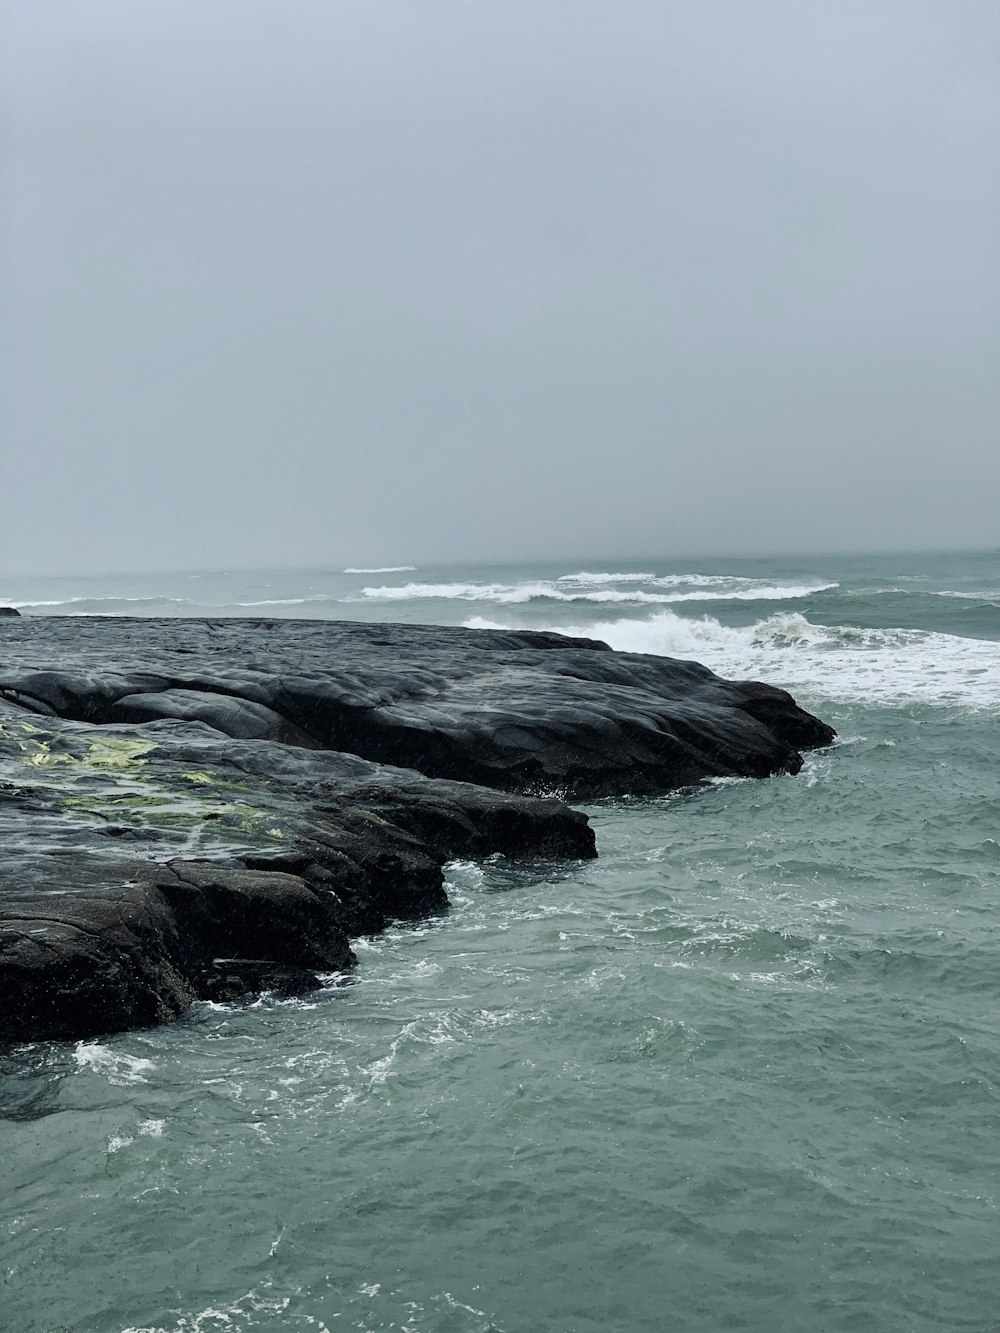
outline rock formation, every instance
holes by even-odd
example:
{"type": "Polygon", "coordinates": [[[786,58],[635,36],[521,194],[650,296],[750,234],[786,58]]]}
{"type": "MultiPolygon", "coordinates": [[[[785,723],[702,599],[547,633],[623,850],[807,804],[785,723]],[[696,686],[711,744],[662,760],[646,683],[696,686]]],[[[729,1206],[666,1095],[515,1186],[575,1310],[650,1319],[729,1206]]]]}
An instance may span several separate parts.
{"type": "Polygon", "coordinates": [[[695,663],[613,652],[602,643],[552,634],[336,622],[69,618],[5,619],[0,641],[0,1041],[82,1036],[170,1019],[198,998],[233,998],[267,988],[290,994],[354,963],[349,938],[381,929],[386,921],[445,908],[442,866],[454,857],[588,857],[596,854],[589,822],[564,800],[663,793],[717,776],[760,777],[799,770],[802,749],[830,743],[834,732],[773,686],[725,681],[695,663]]]}

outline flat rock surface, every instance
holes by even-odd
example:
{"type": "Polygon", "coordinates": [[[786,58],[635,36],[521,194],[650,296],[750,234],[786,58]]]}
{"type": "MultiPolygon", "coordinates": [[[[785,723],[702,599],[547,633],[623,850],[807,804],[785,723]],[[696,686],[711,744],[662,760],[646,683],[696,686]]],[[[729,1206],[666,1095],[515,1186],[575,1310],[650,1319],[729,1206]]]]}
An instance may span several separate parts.
{"type": "Polygon", "coordinates": [[[724,681],[699,664],[612,652],[605,644],[551,634],[333,622],[10,617],[0,629],[0,1040],[81,1036],[169,1019],[200,996],[236,996],[269,986],[291,992],[353,963],[349,938],[380,929],[386,920],[446,907],[441,866],[456,856],[586,857],[596,855],[590,826],[563,799],[666,792],[711,778],[798,772],[802,749],[829,743],[834,732],[773,686],[724,681]]]}

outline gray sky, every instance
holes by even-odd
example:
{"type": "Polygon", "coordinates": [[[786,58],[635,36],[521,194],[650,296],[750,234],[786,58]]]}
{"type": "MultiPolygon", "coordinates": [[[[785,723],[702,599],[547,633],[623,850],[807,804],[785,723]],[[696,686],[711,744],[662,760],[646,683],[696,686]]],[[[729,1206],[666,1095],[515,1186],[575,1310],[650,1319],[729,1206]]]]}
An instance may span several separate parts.
{"type": "Polygon", "coordinates": [[[7,0],[3,12],[3,417],[0,563],[9,573],[642,554],[719,554],[1000,544],[1000,9],[993,0],[502,0],[7,0]]]}

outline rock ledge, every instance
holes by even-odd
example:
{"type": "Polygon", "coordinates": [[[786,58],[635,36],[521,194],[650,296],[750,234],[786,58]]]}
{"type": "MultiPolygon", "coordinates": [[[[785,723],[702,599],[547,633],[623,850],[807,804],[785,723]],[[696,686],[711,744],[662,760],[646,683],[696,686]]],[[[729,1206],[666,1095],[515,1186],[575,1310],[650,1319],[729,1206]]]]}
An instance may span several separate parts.
{"type": "Polygon", "coordinates": [[[666,792],[719,776],[761,777],[800,769],[802,749],[830,743],[834,732],[773,686],[724,681],[699,664],[613,652],[603,643],[548,634],[335,622],[10,617],[0,633],[0,821],[6,854],[0,870],[0,1041],[80,1037],[169,1020],[199,998],[233,999],[265,989],[295,994],[354,964],[349,938],[379,930],[387,921],[446,908],[442,867],[454,857],[572,858],[596,856],[590,824],[564,800],[666,792]]]}

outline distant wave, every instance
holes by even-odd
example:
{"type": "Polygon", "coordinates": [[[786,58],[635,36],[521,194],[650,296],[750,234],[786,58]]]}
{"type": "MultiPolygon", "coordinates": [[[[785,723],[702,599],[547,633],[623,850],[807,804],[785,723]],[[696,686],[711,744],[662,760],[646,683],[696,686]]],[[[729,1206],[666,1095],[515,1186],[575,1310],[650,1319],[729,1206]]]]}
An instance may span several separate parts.
{"type": "MultiPolygon", "coordinates": [[[[583,586],[596,586],[619,583],[644,583],[660,588],[705,587],[720,587],[728,589],[745,588],[766,584],[768,581],[751,577],[725,574],[704,574],[696,572],[688,572],[659,575],[648,572],[596,572],[582,571],[577,573],[563,575],[556,581],[560,584],[568,583],[583,586]]],[[[819,587],[838,586],[820,581],[814,586],[819,587]]]]}
{"type": "Polygon", "coordinates": [[[994,604],[1000,601],[1000,589],[991,589],[972,592],[950,591],[936,591],[931,594],[938,597],[977,601],[985,603],[994,604]]]}
{"type": "Polygon", "coordinates": [[[346,574],[369,574],[403,572],[416,572],[416,567],[407,565],[405,566],[367,567],[347,567],[342,571],[346,574]]]}
{"type": "Polygon", "coordinates": [[[24,609],[34,607],[45,607],[69,605],[93,599],[78,597],[71,597],[62,599],[42,600],[17,600],[0,597],[0,604],[18,609],[24,609]]]}
{"type": "Polygon", "coordinates": [[[645,572],[629,572],[625,573],[607,572],[592,572],[582,571],[560,576],[558,583],[580,584],[588,586],[613,583],[654,582],[657,578],[656,574],[645,572]]]}
{"type": "MultiPolygon", "coordinates": [[[[549,626],[562,633],[600,639],[619,650],[698,660],[725,677],[761,679],[787,687],[804,699],[856,701],[885,705],[922,703],[992,709],[1000,704],[1000,643],[922,630],[815,625],[798,612],[781,612],[744,627],[725,626],[712,616],[689,618],[664,609],[643,619],[625,619],[568,626],[549,626]]],[[[477,615],[463,623],[472,628],[509,628],[477,615]]]]}
{"type": "MultiPolygon", "coordinates": [[[[0,604],[10,606],[20,610],[45,607],[72,606],[76,608],[75,614],[101,614],[100,608],[125,606],[138,608],[143,606],[162,605],[190,605],[189,599],[160,596],[152,596],[131,598],[111,596],[103,597],[74,596],[61,599],[41,600],[6,600],[0,597],[0,604]],[[82,611],[82,606],[88,609],[82,611]]],[[[128,614],[128,611],[119,614],[128,614]]]]}
{"type": "Polygon", "coordinates": [[[332,598],[325,594],[313,594],[309,596],[243,601],[237,601],[225,605],[230,605],[247,608],[251,607],[286,606],[322,602],[335,602],[339,599],[332,598]]]}
{"type": "MultiPolygon", "coordinates": [[[[390,601],[453,599],[510,604],[520,604],[543,599],[562,602],[622,603],[658,605],[691,601],[763,600],[769,601],[799,598],[840,586],[834,582],[802,584],[775,584],[762,581],[705,576],[705,584],[690,591],[648,592],[638,588],[625,589],[602,587],[586,590],[581,586],[560,587],[561,580],[527,582],[518,584],[444,583],[408,583],[401,585],[365,586],[361,595],[373,600],[390,601]],[[711,577],[712,587],[706,586],[711,577]],[[735,585],[723,588],[720,584],[735,585]]],[[[696,581],[690,576],[685,576],[682,582],[690,584],[696,581]]]]}

